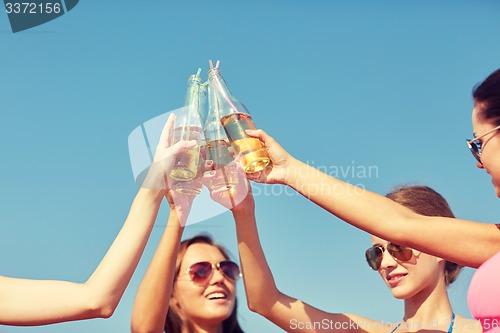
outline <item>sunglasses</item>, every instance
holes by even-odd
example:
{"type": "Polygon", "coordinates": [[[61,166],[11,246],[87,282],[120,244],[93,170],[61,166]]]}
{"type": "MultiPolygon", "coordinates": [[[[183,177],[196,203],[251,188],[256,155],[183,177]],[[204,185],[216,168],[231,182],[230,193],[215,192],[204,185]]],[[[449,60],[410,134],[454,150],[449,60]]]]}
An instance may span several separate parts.
{"type": "Polygon", "coordinates": [[[213,263],[207,261],[203,262],[199,262],[192,265],[188,268],[186,272],[189,276],[191,280],[196,284],[203,284],[207,282],[212,276],[215,269],[219,270],[223,275],[231,280],[235,281],[242,276],[240,272],[239,266],[235,263],[231,261],[222,261],[218,263],[213,263]]]}
{"type": "Polygon", "coordinates": [[[467,139],[466,140],[468,147],[473,155],[479,163],[482,163],[481,160],[482,141],[478,141],[483,137],[495,131],[500,129],[500,126],[498,126],[477,137],[471,140],[467,139]]]}
{"type": "Polygon", "coordinates": [[[380,269],[385,249],[396,261],[407,261],[411,259],[413,255],[412,249],[408,247],[399,245],[392,243],[388,243],[386,248],[382,245],[376,245],[366,250],[365,255],[367,262],[371,269],[376,270],[380,269]]]}

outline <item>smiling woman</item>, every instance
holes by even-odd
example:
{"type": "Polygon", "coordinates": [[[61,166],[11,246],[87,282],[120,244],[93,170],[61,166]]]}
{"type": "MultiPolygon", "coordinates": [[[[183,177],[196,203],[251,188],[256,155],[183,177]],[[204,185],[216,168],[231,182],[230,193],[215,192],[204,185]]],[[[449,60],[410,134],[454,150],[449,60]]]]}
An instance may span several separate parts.
{"type": "MultiPolygon", "coordinates": [[[[372,247],[367,250],[365,254],[369,266],[378,272],[395,298],[404,300],[404,316],[402,322],[390,324],[366,318],[356,314],[331,313],[325,312],[282,293],[275,284],[261,247],[256,226],[253,198],[250,196],[233,212],[236,224],[240,256],[245,278],[245,289],[250,309],[262,315],[286,331],[309,332],[330,332],[335,329],[341,329],[345,332],[356,333],[389,333],[422,330],[442,331],[450,333],[481,333],[479,322],[456,315],[451,308],[446,287],[455,280],[462,267],[456,264],[411,248],[392,243],[378,237],[372,236],[372,247]]],[[[411,186],[400,188],[388,194],[388,198],[421,215],[453,217],[453,213],[444,198],[431,188],[423,186],[411,186]]]]}
{"type": "MultiPolygon", "coordinates": [[[[440,216],[429,217],[417,213],[380,195],[366,190],[360,191],[348,183],[325,174],[292,157],[275,140],[262,130],[246,132],[251,136],[258,137],[265,143],[273,162],[272,168],[251,178],[256,181],[266,183],[287,185],[318,205],[348,223],[370,233],[397,244],[408,246],[447,260],[478,269],[471,281],[468,297],[469,308],[474,317],[480,321],[484,332],[500,333],[500,285],[497,281],[500,274],[500,235],[497,225],[440,216]],[[311,191],[318,186],[339,188],[341,191],[311,191]]],[[[485,170],[488,174],[498,197],[500,197],[500,69],[497,69],[483,81],[474,87],[472,94],[474,104],[472,119],[475,139],[467,141],[469,148],[477,161],[477,167],[485,170]]]]}
{"type": "Polygon", "coordinates": [[[227,251],[219,245],[215,244],[210,237],[203,235],[197,236],[183,241],[179,244],[183,229],[177,218],[177,211],[172,206],[168,224],[149,267],[139,287],[134,304],[131,322],[131,329],[133,333],[148,332],[187,333],[206,332],[243,333],[237,320],[237,308],[235,282],[241,275],[238,265],[230,260],[227,251]]]}
{"type": "Polygon", "coordinates": [[[189,332],[197,332],[196,327],[223,326],[222,332],[242,332],[237,321],[236,314],[237,310],[235,292],[235,282],[240,276],[239,266],[230,260],[225,249],[215,244],[209,236],[197,236],[182,242],[180,248],[176,263],[176,275],[171,301],[171,305],[167,314],[165,326],[165,332],[183,332],[182,327],[186,326],[189,332]]]}
{"type": "MultiPolygon", "coordinates": [[[[172,262],[162,262],[160,257],[164,252],[161,243],[140,286],[134,305],[132,320],[132,332],[166,332],[171,333],[190,332],[216,332],[243,333],[236,318],[237,310],[235,282],[240,276],[240,271],[238,265],[230,260],[226,250],[219,245],[215,244],[211,238],[202,234],[183,241],[180,245],[173,270],[172,262]],[[174,276],[173,284],[170,284],[171,276],[174,276]],[[160,279],[165,276],[165,280],[160,279]]],[[[167,257],[173,259],[171,255],[167,257]]]]}

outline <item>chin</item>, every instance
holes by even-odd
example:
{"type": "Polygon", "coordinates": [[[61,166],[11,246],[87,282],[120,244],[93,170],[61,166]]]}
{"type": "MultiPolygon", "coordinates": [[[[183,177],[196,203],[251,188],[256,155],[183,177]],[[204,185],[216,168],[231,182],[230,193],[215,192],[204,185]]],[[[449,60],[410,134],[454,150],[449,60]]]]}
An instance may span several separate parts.
{"type": "Polygon", "coordinates": [[[209,320],[207,317],[207,320],[212,322],[213,323],[221,323],[230,317],[231,313],[232,312],[220,312],[216,313],[211,313],[209,316],[209,320]]]}
{"type": "Polygon", "coordinates": [[[231,306],[216,308],[218,309],[211,309],[210,311],[212,316],[220,320],[224,320],[230,317],[234,307],[231,304],[231,306]]]}
{"type": "Polygon", "coordinates": [[[408,298],[407,295],[400,293],[393,293],[395,292],[392,293],[394,298],[401,300],[407,299],[408,298]]]}
{"type": "Polygon", "coordinates": [[[500,198],[500,187],[495,185],[494,187],[497,197],[500,198]]]}
{"type": "Polygon", "coordinates": [[[400,288],[399,289],[395,288],[393,289],[392,290],[392,294],[394,298],[402,300],[408,299],[414,296],[417,293],[413,290],[411,290],[400,288]]]}

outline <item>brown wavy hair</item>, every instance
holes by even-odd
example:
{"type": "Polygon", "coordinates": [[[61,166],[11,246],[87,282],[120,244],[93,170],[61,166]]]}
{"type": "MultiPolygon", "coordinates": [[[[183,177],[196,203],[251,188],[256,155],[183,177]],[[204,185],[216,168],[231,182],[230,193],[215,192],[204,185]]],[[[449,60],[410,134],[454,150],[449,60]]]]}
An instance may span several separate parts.
{"type": "MultiPolygon", "coordinates": [[[[181,315],[179,314],[179,310],[176,304],[171,300],[165,323],[165,333],[180,333],[182,332],[195,333],[194,328],[191,322],[183,320],[181,315]]],[[[216,247],[221,252],[225,259],[230,259],[229,255],[226,249],[215,243],[211,237],[207,235],[199,235],[181,242],[176,262],[176,269],[175,278],[179,275],[181,263],[189,246],[199,243],[207,244],[216,247]]],[[[223,333],[244,333],[239,324],[237,318],[237,301],[235,298],[235,304],[232,312],[229,317],[222,322],[223,329],[223,333]]]]}
{"type": "MultiPolygon", "coordinates": [[[[432,216],[437,216],[455,218],[455,217],[447,201],[437,192],[431,188],[426,186],[416,186],[401,186],[396,188],[387,194],[386,197],[410,209],[416,213],[421,215],[432,216]]],[[[447,286],[455,281],[463,267],[463,266],[457,264],[449,261],[445,261],[444,275],[445,279],[445,283],[447,286]]]]}

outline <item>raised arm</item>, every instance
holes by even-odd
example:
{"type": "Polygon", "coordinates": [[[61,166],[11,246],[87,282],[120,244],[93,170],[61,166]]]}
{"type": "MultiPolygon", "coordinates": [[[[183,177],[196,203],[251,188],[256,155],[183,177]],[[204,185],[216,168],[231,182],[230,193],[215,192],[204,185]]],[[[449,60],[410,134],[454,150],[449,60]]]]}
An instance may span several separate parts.
{"type": "MultiPolygon", "coordinates": [[[[364,331],[354,323],[360,323],[364,326],[368,322],[375,323],[365,318],[355,315],[335,314],[322,311],[294,298],[288,296],[278,290],[260,243],[256,222],[253,197],[250,193],[234,207],[230,203],[235,201],[226,199],[230,195],[239,197],[231,192],[224,192],[217,195],[212,194],[212,198],[232,210],[235,221],[238,241],[238,247],[248,305],[251,310],[258,313],[288,332],[332,332],[336,326],[340,332],[359,333],[364,331]],[[313,329],[310,325],[315,325],[313,329]]],[[[240,179],[236,191],[241,191],[241,184],[248,184],[246,179],[240,179]]],[[[377,327],[375,324],[370,327],[377,327]]]]}
{"type": "Polygon", "coordinates": [[[257,137],[265,144],[273,161],[272,167],[259,175],[249,178],[255,181],[266,183],[278,183],[288,185],[316,204],[352,225],[384,239],[403,245],[409,246],[422,251],[466,266],[477,267],[494,254],[500,250],[500,233],[496,225],[449,218],[421,216],[383,196],[354,186],[348,183],[341,181],[295,159],[282,148],[275,140],[262,130],[246,131],[250,136],[257,137]]]}
{"type": "Polygon", "coordinates": [[[148,174],[145,182],[146,186],[140,189],[133,202],[124,225],[101,262],[88,280],[84,283],[74,283],[65,281],[20,279],[8,277],[0,277],[0,324],[21,326],[49,324],[68,321],[111,316],[116,308],[131,278],[144,249],[155,221],[162,199],[165,194],[164,174],[171,164],[174,156],[178,153],[194,146],[196,142],[181,142],[172,146],[168,144],[170,130],[173,124],[174,118],[170,117],[164,128],[156,151],[154,163],[148,174]]]}
{"type": "Polygon", "coordinates": [[[133,307],[131,322],[131,332],[136,333],[146,332],[151,333],[157,332],[162,333],[164,329],[166,315],[168,310],[173,287],[173,283],[175,272],[175,266],[182,234],[184,228],[180,225],[178,216],[175,208],[171,209],[167,225],[153,257],[149,266],[141,282],[136,295],[133,307]]]}
{"type": "Polygon", "coordinates": [[[125,290],[139,260],[147,241],[163,196],[160,190],[140,189],[133,203],[128,216],[120,232],[96,270],[86,282],[82,284],[64,281],[17,279],[19,278],[0,277],[0,324],[21,326],[50,324],[60,322],[101,317],[107,318],[111,316],[125,290]]]}
{"type": "MultiPolygon", "coordinates": [[[[173,288],[173,283],[175,274],[177,257],[184,227],[191,209],[194,198],[194,196],[180,194],[175,191],[170,189],[172,180],[164,176],[165,193],[170,207],[169,217],[165,229],[149,266],[139,286],[134,303],[131,320],[131,331],[135,333],[142,332],[163,332],[167,313],[173,288]]],[[[162,169],[169,169],[170,164],[162,164],[162,169]]],[[[157,180],[148,183],[157,183],[157,180]]],[[[167,173],[161,172],[162,176],[167,173]]],[[[196,144],[195,140],[191,143],[196,144]]],[[[172,160],[166,159],[167,162],[172,160]]]]}

